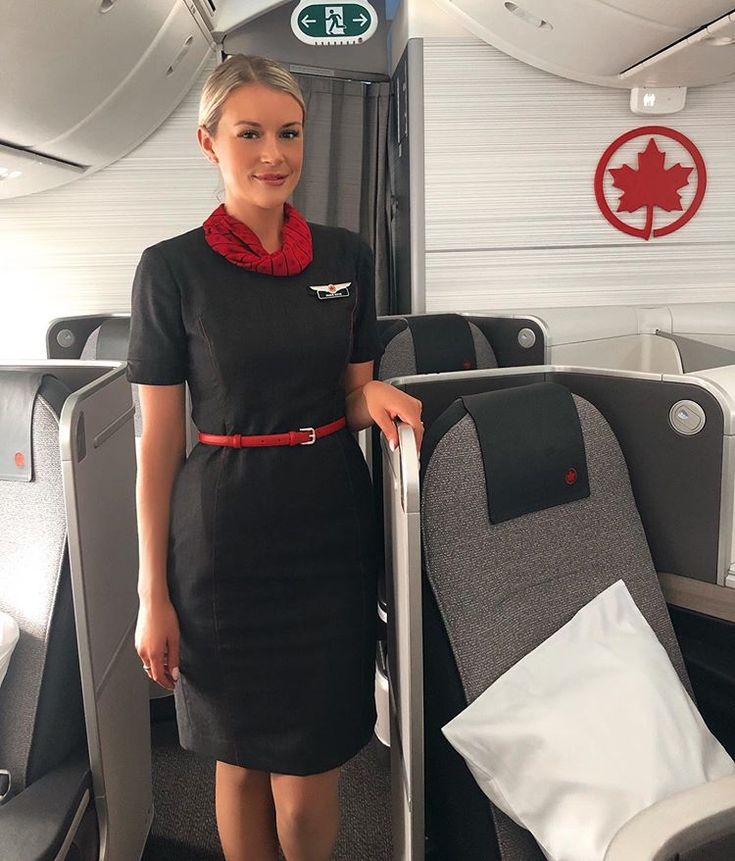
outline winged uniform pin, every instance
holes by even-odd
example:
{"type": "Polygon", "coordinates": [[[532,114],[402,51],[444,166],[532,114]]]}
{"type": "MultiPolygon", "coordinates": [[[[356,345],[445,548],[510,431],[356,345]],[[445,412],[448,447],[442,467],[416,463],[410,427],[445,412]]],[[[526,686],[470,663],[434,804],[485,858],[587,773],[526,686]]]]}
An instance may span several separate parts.
{"type": "Polygon", "coordinates": [[[316,285],[312,286],[308,289],[315,291],[318,298],[323,299],[340,298],[349,296],[349,292],[348,288],[352,282],[344,282],[338,284],[316,285]]]}

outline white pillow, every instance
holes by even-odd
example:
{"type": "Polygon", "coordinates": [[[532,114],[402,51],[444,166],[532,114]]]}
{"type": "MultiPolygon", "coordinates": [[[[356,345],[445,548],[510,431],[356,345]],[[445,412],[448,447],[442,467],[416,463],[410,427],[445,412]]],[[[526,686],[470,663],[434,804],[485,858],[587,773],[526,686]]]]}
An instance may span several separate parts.
{"type": "Polygon", "coordinates": [[[666,652],[633,601],[623,581],[619,580],[580,610],[573,619],[517,663],[441,730],[466,761],[479,786],[495,805],[533,834],[547,858],[553,861],[601,861],[616,831],[639,811],[682,790],[735,773],[735,764],[708,729],[679,679],[666,652]]]}
{"type": "Polygon", "coordinates": [[[5,677],[12,653],[19,639],[19,628],[15,619],[5,612],[0,611],[0,686],[5,677]]]}

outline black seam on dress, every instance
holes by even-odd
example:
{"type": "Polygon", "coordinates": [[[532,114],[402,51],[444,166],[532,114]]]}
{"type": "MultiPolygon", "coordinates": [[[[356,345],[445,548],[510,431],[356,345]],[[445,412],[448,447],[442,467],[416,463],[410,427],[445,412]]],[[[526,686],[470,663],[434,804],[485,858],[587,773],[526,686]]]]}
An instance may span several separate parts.
{"type": "MultiPolygon", "coordinates": [[[[224,433],[227,429],[225,425],[226,421],[225,399],[226,391],[223,375],[204,324],[203,315],[199,314],[197,318],[198,323],[206,343],[210,356],[215,374],[218,379],[220,392],[220,400],[221,402],[220,411],[223,425],[222,430],[224,433]]],[[[209,429],[205,432],[215,432],[214,429],[209,429]]]]}
{"type": "Polygon", "coordinates": [[[215,488],[215,496],[213,505],[210,560],[210,577],[212,593],[212,616],[215,635],[215,643],[218,657],[223,696],[229,705],[227,722],[238,766],[241,764],[236,735],[233,731],[232,719],[233,713],[223,666],[219,631],[217,623],[217,605],[215,567],[215,555],[217,539],[216,528],[216,521],[221,479],[224,471],[225,455],[224,447],[220,452],[220,467],[215,488]]]}
{"type": "MultiPolygon", "coordinates": [[[[357,501],[344,447],[346,440],[338,439],[339,448],[344,463],[353,503],[352,510],[357,529],[358,539],[358,556],[361,579],[360,584],[361,606],[361,639],[360,676],[361,684],[365,684],[365,650],[364,646],[365,632],[365,625],[367,621],[366,604],[366,579],[363,561],[364,555],[363,551],[367,551],[360,524],[360,519],[357,515],[357,501]]],[[[364,691],[360,699],[361,703],[360,719],[362,724],[365,718],[364,705],[365,698],[364,691]]]]}

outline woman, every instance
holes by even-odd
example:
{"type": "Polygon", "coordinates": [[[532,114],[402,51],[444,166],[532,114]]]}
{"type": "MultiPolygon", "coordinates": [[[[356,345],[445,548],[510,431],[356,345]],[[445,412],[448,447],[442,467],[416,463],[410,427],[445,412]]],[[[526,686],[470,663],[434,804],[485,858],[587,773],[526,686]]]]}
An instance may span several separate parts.
{"type": "Polygon", "coordinates": [[[288,861],[328,861],[338,833],[338,769],[370,740],[375,722],[374,687],[377,546],[369,473],[351,432],[376,422],[394,448],[398,441],[394,418],[409,422],[421,443],[420,401],[371,377],[380,348],[376,330],[371,252],[355,233],[308,223],[286,202],[301,176],[305,107],[298,85],[286,69],[264,58],[235,55],[212,72],[201,95],[198,140],[204,155],[220,168],[226,200],[198,228],[144,249],[133,284],[128,380],[139,384],[143,424],[137,488],[140,554],[137,650],[150,677],[174,693],[181,746],[216,759],[216,820],[227,861],[276,860],[279,840],[288,861]],[[199,442],[185,461],[184,380],[188,381],[199,442]]]}

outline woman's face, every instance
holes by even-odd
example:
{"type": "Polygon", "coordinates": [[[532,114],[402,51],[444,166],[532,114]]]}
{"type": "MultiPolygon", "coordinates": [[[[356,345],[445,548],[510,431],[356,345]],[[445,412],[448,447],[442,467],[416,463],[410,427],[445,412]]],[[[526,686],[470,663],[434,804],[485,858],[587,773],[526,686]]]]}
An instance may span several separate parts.
{"type": "Polygon", "coordinates": [[[225,102],[215,138],[211,138],[203,128],[199,128],[199,142],[209,158],[216,157],[228,195],[266,209],[282,207],[297,185],[301,172],[303,157],[303,118],[301,106],[296,99],[287,93],[258,83],[242,85],[231,92],[225,102]]]}

